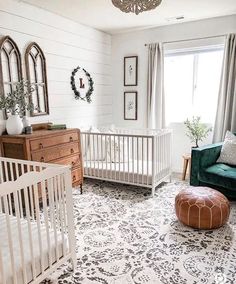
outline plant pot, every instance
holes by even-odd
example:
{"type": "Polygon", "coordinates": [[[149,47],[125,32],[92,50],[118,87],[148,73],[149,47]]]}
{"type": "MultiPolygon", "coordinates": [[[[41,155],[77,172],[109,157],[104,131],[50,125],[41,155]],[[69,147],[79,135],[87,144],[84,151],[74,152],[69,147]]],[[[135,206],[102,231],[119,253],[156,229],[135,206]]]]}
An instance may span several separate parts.
{"type": "Polygon", "coordinates": [[[6,129],[8,134],[11,135],[18,135],[22,133],[23,129],[23,125],[22,120],[19,115],[12,115],[7,119],[6,124],[6,129]]]}

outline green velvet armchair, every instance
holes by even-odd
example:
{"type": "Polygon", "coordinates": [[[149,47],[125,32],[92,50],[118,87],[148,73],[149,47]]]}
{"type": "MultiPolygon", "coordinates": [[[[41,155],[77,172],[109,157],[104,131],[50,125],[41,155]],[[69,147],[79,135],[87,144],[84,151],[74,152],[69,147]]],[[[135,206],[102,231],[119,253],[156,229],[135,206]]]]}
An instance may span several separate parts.
{"type": "Polygon", "coordinates": [[[216,163],[217,160],[220,154],[221,149],[223,143],[214,144],[192,149],[191,169],[190,180],[190,184],[194,186],[208,186],[217,189],[223,193],[227,197],[235,199],[236,197],[236,167],[220,163],[216,163]]]}

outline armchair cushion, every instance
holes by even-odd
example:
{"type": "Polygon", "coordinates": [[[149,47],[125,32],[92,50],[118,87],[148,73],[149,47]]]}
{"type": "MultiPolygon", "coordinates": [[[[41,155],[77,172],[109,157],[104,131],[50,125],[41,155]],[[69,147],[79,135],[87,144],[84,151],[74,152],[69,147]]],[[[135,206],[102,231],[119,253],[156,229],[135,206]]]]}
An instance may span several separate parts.
{"type": "Polygon", "coordinates": [[[201,181],[217,186],[236,190],[236,167],[234,167],[223,164],[219,163],[221,164],[215,164],[207,168],[203,171],[201,172],[199,177],[201,181]]]}
{"type": "Polygon", "coordinates": [[[217,163],[223,163],[231,165],[236,166],[236,137],[234,134],[229,131],[227,131],[224,142],[222,147],[220,156],[217,161],[217,163]]]}

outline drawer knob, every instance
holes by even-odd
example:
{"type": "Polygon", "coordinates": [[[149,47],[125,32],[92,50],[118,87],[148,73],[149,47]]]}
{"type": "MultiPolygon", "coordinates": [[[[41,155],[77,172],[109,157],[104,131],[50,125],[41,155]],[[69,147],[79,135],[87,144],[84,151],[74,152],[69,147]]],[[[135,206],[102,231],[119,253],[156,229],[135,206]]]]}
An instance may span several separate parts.
{"type": "Polygon", "coordinates": [[[39,143],[39,148],[42,149],[43,148],[43,144],[41,143],[39,143]]]}
{"type": "Polygon", "coordinates": [[[70,137],[70,142],[73,142],[73,137],[70,137]]]}
{"type": "Polygon", "coordinates": [[[74,182],[76,180],[76,176],[74,174],[73,179],[74,182]]]}
{"type": "Polygon", "coordinates": [[[43,162],[44,162],[44,157],[41,157],[40,161],[43,162]]]}
{"type": "Polygon", "coordinates": [[[70,151],[71,151],[71,155],[72,154],[74,153],[74,149],[72,147],[70,151]]]}
{"type": "Polygon", "coordinates": [[[73,162],[72,160],[72,166],[76,165],[75,164],[74,160],[73,162]]]}

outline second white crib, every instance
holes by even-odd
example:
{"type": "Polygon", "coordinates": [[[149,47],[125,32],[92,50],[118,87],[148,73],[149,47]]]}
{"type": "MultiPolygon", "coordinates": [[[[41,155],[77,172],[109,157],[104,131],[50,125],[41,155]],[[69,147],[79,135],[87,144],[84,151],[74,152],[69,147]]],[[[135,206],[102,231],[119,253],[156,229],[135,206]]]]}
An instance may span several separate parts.
{"type": "Polygon", "coordinates": [[[81,132],[83,155],[84,176],[86,177],[135,185],[150,188],[152,189],[152,195],[154,195],[156,187],[162,182],[171,176],[171,149],[172,131],[168,129],[158,130],[135,130],[116,128],[111,131],[101,130],[81,132]]]}

